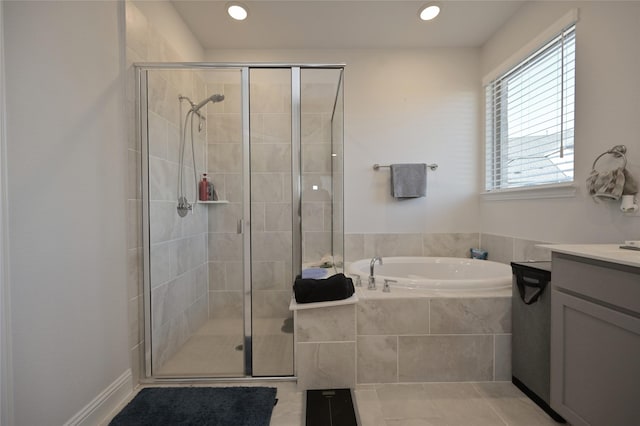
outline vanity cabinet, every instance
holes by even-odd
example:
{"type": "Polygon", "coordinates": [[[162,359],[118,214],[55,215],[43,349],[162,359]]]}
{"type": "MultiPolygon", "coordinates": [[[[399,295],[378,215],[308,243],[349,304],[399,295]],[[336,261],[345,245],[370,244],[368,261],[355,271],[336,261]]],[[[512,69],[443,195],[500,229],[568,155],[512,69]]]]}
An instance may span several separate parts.
{"type": "Polygon", "coordinates": [[[553,252],[553,263],[551,329],[551,406],[573,425],[602,425],[613,426],[640,425],[640,267],[630,266],[553,252]]]}

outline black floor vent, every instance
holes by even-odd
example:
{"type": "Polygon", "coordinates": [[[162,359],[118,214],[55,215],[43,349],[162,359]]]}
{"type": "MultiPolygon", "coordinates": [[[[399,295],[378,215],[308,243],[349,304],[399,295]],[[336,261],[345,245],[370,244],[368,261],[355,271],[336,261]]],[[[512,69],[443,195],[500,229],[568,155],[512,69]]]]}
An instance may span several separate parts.
{"type": "Polygon", "coordinates": [[[306,398],[306,426],[357,426],[357,422],[351,393],[351,389],[327,389],[323,390],[308,390],[306,398]]]}

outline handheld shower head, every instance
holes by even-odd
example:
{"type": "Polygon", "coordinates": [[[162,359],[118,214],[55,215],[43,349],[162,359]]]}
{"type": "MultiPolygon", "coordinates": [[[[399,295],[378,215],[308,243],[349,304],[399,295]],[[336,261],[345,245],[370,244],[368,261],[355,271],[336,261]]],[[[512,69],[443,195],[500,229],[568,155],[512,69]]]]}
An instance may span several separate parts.
{"type": "Polygon", "coordinates": [[[220,102],[224,100],[224,95],[218,94],[214,94],[199,103],[192,108],[193,112],[197,112],[209,102],[211,102],[215,103],[220,102]]]}

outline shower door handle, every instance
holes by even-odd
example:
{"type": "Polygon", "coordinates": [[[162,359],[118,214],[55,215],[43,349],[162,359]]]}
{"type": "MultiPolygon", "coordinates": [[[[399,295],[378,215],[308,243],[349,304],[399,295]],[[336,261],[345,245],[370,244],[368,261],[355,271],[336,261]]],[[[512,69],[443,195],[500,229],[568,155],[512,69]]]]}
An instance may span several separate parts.
{"type": "Polygon", "coordinates": [[[238,219],[237,224],[237,234],[243,234],[244,230],[244,220],[242,219],[238,219]]]}

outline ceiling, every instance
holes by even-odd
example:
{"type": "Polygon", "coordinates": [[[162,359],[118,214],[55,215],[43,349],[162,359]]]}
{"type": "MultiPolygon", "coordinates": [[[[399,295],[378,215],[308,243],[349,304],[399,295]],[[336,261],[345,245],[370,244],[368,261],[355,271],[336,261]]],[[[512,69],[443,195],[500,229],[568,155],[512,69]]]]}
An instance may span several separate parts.
{"type": "Polygon", "coordinates": [[[225,5],[228,1],[206,0],[171,0],[175,8],[192,31],[205,50],[214,49],[328,49],[351,48],[413,48],[436,47],[480,47],[525,3],[521,0],[488,1],[480,0],[463,1],[455,0],[438,1],[442,9],[441,14],[434,21],[426,22],[418,20],[418,9],[428,1],[377,0],[371,1],[360,0],[352,1],[326,0],[273,1],[269,0],[241,1],[249,8],[249,17],[244,21],[235,21],[226,14],[225,5]]]}

